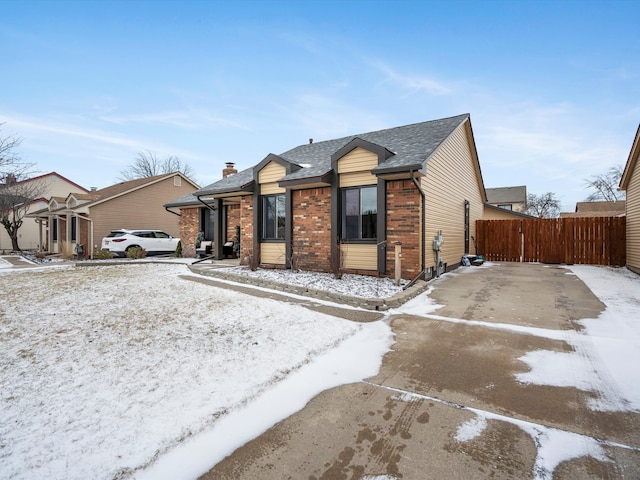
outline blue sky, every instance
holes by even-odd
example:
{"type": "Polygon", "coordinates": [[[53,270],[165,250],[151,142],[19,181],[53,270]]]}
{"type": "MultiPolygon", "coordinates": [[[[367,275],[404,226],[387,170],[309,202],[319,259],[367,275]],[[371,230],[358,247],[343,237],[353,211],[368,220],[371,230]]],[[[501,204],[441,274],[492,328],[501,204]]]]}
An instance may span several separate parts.
{"type": "Polygon", "coordinates": [[[4,122],[1,133],[22,136],[22,159],[36,164],[40,173],[55,171],[86,187],[105,187],[115,182],[140,151],[151,151],[159,156],[174,155],[191,165],[201,186],[219,179],[225,162],[233,160],[240,169],[252,166],[270,153],[280,153],[312,139],[323,140],[470,112],[485,187],[526,185],[529,193],[554,192],[568,211],[588,195],[584,179],[626,162],[640,118],[640,1],[450,1],[231,1],[66,1],[0,0],[0,122],[4,122]]]}

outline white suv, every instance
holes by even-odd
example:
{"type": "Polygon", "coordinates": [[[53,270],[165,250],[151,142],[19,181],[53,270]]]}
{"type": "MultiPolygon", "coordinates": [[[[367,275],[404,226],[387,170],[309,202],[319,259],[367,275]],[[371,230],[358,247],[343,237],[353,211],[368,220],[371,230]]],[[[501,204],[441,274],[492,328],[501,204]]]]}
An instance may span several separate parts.
{"type": "Polygon", "coordinates": [[[108,250],[115,255],[124,257],[130,248],[139,247],[144,249],[150,255],[171,254],[175,252],[179,239],[159,230],[135,230],[122,229],[111,231],[109,235],[102,239],[102,249],[108,250]]]}

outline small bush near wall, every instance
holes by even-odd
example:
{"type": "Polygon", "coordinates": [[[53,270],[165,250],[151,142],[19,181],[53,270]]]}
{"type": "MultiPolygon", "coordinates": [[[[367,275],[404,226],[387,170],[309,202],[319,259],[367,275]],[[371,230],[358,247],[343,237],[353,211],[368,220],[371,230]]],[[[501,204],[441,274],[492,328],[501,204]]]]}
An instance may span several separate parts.
{"type": "Polygon", "coordinates": [[[100,260],[112,259],[114,255],[108,250],[104,249],[100,249],[93,252],[93,259],[100,260]]]}
{"type": "Polygon", "coordinates": [[[127,257],[133,259],[138,259],[145,258],[147,253],[146,250],[140,247],[134,247],[127,249],[126,254],[127,257]]]}
{"type": "Polygon", "coordinates": [[[61,241],[60,251],[60,255],[62,259],[69,260],[73,258],[74,256],[73,249],[72,245],[68,242],[64,241],[61,241]]]}

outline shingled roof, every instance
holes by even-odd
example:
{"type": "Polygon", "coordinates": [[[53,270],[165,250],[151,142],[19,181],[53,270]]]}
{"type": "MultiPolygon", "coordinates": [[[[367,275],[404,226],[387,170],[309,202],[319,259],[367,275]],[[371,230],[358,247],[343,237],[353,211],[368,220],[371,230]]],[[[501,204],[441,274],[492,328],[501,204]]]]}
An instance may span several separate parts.
{"type": "Polygon", "coordinates": [[[527,199],[526,186],[514,186],[510,187],[486,188],[487,201],[492,204],[501,203],[525,203],[527,199]]]}
{"type": "MultiPolygon", "coordinates": [[[[336,139],[300,145],[279,155],[279,157],[298,168],[279,180],[286,182],[322,177],[331,171],[331,156],[354,139],[361,139],[384,148],[389,151],[389,157],[371,171],[375,174],[379,174],[423,169],[427,160],[448,137],[465,121],[469,118],[469,114],[462,115],[344,137],[336,139]]],[[[223,194],[241,190],[249,191],[254,180],[253,168],[249,168],[229,177],[225,178],[194,192],[193,199],[197,201],[196,196],[223,194]]],[[[171,206],[177,206],[178,200],[171,202],[171,206]]],[[[183,198],[183,202],[189,199],[183,198]]]]}

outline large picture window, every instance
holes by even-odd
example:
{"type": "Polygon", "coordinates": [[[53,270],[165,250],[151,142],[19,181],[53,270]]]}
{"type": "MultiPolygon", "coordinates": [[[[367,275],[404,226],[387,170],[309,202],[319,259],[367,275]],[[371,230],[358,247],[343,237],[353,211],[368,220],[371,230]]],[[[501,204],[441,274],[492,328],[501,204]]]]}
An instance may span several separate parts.
{"type": "Polygon", "coordinates": [[[285,194],[280,194],[278,195],[271,195],[263,196],[262,205],[263,208],[262,213],[263,222],[262,229],[262,238],[266,240],[285,240],[285,194]]]}
{"type": "Polygon", "coordinates": [[[377,235],[377,186],[367,186],[369,187],[349,188],[342,189],[342,235],[344,239],[351,240],[357,240],[376,239],[377,235]]]}

